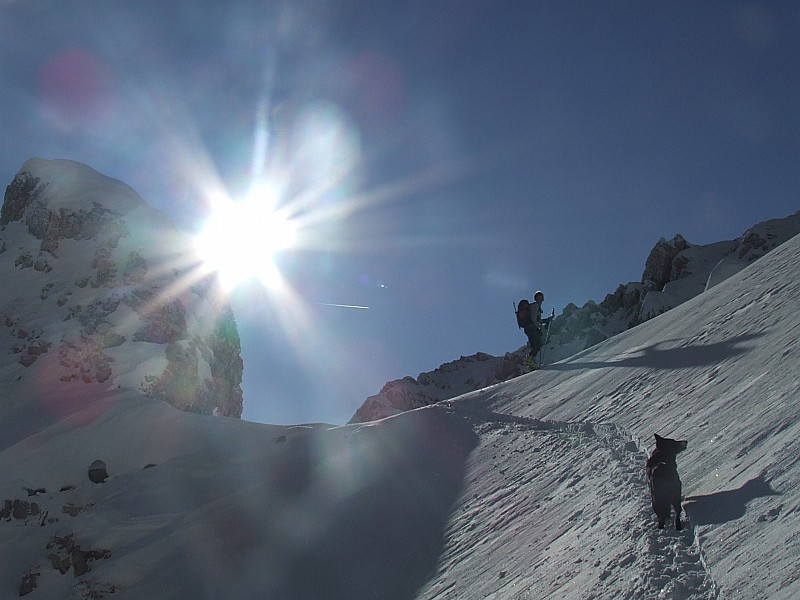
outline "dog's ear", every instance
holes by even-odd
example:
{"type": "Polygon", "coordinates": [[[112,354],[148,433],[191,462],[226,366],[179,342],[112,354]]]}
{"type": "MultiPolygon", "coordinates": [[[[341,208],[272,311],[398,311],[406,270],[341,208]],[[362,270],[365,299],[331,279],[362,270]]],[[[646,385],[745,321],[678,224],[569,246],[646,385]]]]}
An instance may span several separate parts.
{"type": "Polygon", "coordinates": [[[665,439],[663,438],[656,433],[657,434],[654,434],[656,445],[657,445],[665,439]]]}

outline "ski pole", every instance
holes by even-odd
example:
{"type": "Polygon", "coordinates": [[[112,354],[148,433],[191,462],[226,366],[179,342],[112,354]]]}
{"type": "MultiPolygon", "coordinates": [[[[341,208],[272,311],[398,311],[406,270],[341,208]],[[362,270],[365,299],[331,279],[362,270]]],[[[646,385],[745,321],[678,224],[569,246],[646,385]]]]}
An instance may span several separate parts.
{"type": "Polygon", "coordinates": [[[544,358],[545,354],[546,346],[549,340],[549,336],[551,324],[555,314],[555,310],[553,307],[551,314],[550,320],[548,321],[546,333],[544,341],[540,353],[540,365],[544,366],[544,358]]]}

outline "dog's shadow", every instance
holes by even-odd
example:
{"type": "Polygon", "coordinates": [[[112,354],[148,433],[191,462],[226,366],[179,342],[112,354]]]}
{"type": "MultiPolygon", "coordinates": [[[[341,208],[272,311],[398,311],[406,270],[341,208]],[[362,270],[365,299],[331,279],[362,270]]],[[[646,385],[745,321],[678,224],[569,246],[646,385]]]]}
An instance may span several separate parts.
{"type": "Polygon", "coordinates": [[[779,495],[777,491],[773,490],[763,473],[758,476],[746,482],[739,489],[719,492],[713,494],[689,497],[685,499],[684,508],[694,525],[721,524],[739,519],[745,515],[748,502],[759,497],[779,495]]]}

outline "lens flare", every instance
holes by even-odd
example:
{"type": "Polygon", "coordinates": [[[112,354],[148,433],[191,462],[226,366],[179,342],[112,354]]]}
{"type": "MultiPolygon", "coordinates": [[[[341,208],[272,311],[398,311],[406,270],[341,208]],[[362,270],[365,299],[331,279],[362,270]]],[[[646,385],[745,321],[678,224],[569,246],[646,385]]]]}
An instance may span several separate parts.
{"type": "Polygon", "coordinates": [[[275,264],[277,254],[292,247],[297,239],[297,226],[285,210],[276,209],[277,199],[273,190],[264,185],[253,189],[244,200],[236,201],[226,198],[216,202],[202,230],[195,238],[195,246],[207,270],[217,272],[224,289],[230,290],[238,284],[253,278],[257,279],[266,287],[272,289],[280,287],[281,275],[275,264]]]}
{"type": "Polygon", "coordinates": [[[38,84],[42,111],[44,115],[54,126],[63,131],[77,131],[100,128],[116,117],[118,103],[115,94],[111,68],[99,58],[88,51],[80,49],[75,49],[63,53],[53,58],[41,67],[38,73],[38,84]]]}

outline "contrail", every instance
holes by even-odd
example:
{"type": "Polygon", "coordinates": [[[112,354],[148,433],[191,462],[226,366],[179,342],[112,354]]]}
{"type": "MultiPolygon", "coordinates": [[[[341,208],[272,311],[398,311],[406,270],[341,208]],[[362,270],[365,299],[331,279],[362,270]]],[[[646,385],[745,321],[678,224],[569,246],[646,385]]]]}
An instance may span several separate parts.
{"type": "Polygon", "coordinates": [[[321,305],[333,307],[348,308],[366,310],[370,308],[368,306],[348,305],[341,304],[326,303],[320,302],[317,304],[321,305]]]}

